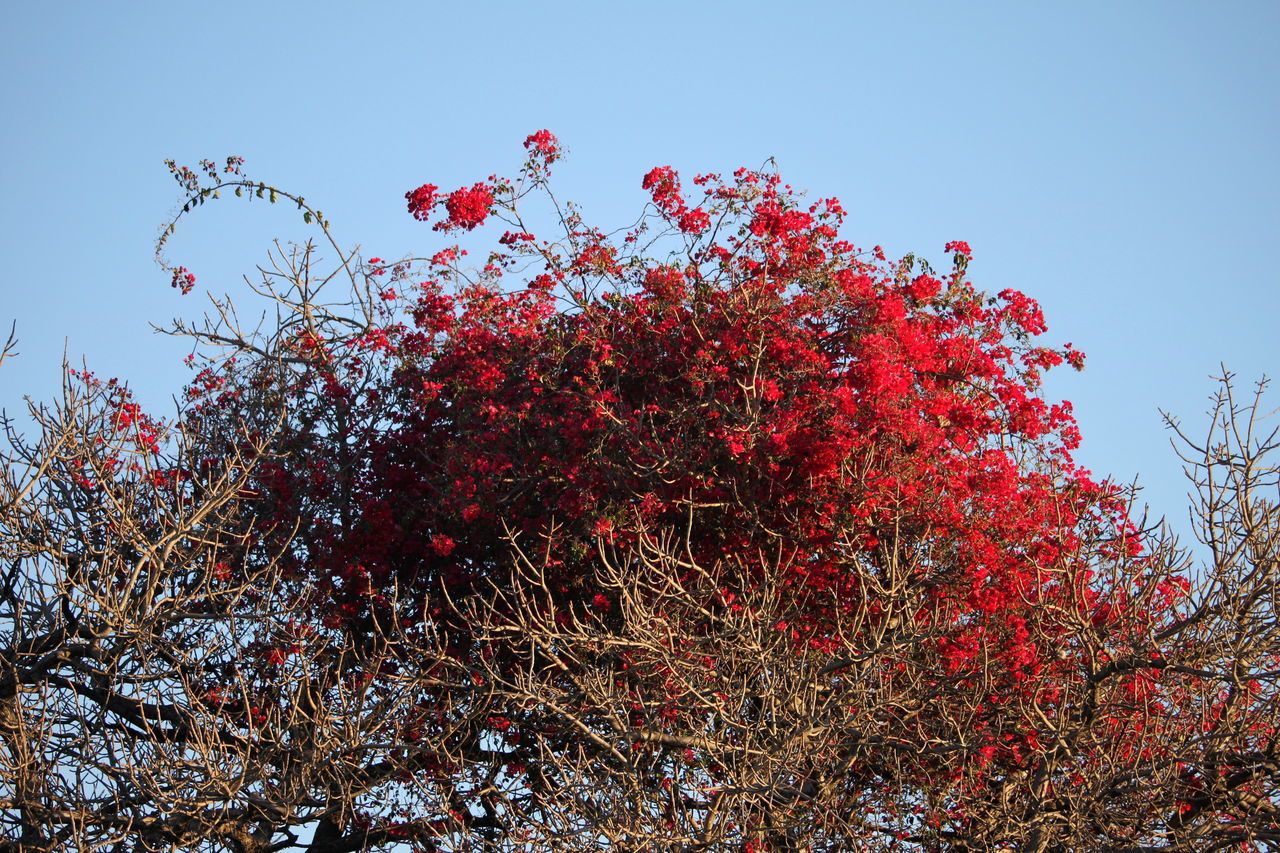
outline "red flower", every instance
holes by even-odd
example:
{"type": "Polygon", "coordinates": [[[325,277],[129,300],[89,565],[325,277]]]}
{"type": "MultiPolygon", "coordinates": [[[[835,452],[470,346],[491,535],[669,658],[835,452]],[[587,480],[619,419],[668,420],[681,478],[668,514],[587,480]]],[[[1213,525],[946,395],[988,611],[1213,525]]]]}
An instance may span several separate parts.
{"type": "Polygon", "coordinates": [[[494,200],[492,187],[479,181],[470,188],[460,188],[449,195],[444,202],[449,216],[448,220],[435,226],[436,230],[447,230],[453,228],[462,228],[469,231],[483,223],[487,217],[494,200]]]}
{"type": "Polygon", "coordinates": [[[172,277],[171,286],[181,291],[184,295],[189,293],[193,288],[197,278],[185,267],[178,267],[173,270],[172,277]]]}
{"type": "Polygon", "coordinates": [[[437,186],[427,183],[405,194],[407,201],[408,210],[418,221],[426,221],[430,215],[436,199],[437,186]]]}
{"type": "Polygon", "coordinates": [[[937,279],[927,275],[920,275],[913,280],[910,286],[909,291],[914,298],[920,301],[924,301],[930,299],[938,294],[941,288],[941,284],[937,279]]]}
{"type": "Polygon", "coordinates": [[[526,150],[530,151],[531,157],[539,157],[549,164],[559,158],[561,150],[558,138],[548,130],[544,129],[536,132],[527,137],[523,144],[526,150]]]}
{"type": "Polygon", "coordinates": [[[700,233],[706,230],[710,224],[710,216],[701,208],[696,208],[688,211],[681,215],[679,222],[679,226],[682,231],[686,233],[700,233]]]}
{"type": "Polygon", "coordinates": [[[682,209],[684,205],[679,196],[680,192],[680,184],[678,176],[673,168],[669,166],[652,168],[644,177],[642,181],[642,188],[650,192],[654,202],[659,208],[670,215],[682,209]]]}

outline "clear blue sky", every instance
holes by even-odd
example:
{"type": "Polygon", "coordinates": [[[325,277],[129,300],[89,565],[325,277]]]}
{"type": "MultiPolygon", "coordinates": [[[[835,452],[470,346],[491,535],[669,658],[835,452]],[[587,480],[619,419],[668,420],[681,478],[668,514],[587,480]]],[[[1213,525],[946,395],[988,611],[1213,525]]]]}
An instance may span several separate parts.
{"type": "MultiPolygon", "coordinates": [[[[1143,479],[1156,509],[1179,515],[1183,487],[1156,410],[1164,406],[1198,426],[1220,360],[1249,380],[1280,370],[1275,253],[1280,232],[1280,2],[899,3],[814,2],[476,3],[313,3],[7,3],[4,15],[0,232],[5,258],[0,321],[18,320],[22,357],[0,370],[0,404],[54,395],[63,348],[101,373],[127,378],[145,402],[160,410],[186,377],[180,343],[151,334],[149,324],[198,310],[200,296],[179,297],[151,261],[151,242],[177,194],[160,161],[242,154],[250,174],[299,191],[328,212],[340,237],[386,257],[429,249],[439,236],[404,215],[403,191],[428,180],[447,188],[516,168],[525,134],[550,127],[573,151],[558,171],[560,196],[581,200],[590,220],[605,226],[629,222],[643,203],[639,177],[653,165],[671,164],[684,171],[726,171],[776,156],[789,183],[844,200],[852,241],[944,260],[943,243],[962,238],[974,246],[973,279],[991,291],[1017,286],[1044,303],[1050,343],[1073,342],[1090,356],[1086,372],[1061,377],[1049,391],[1074,402],[1086,437],[1081,457],[1096,472],[1143,479]]],[[[260,261],[271,239],[303,236],[292,210],[207,207],[175,240],[171,254],[215,290],[236,292],[238,275],[260,261]]]]}

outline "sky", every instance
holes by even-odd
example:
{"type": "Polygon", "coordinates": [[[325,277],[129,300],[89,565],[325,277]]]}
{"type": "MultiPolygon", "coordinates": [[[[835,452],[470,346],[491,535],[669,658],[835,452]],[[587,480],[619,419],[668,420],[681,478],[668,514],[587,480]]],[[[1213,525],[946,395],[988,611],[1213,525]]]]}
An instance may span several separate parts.
{"type": "Polygon", "coordinates": [[[57,394],[61,359],[127,380],[148,408],[164,413],[188,376],[184,342],[155,333],[151,325],[200,314],[204,290],[235,296],[275,239],[303,239],[307,232],[291,209],[208,205],[173,238],[168,256],[201,276],[196,293],[181,297],[152,259],[152,242],[179,195],[162,162],[243,155],[248,175],[296,191],[327,212],[338,238],[383,258],[435,252],[445,239],[406,215],[403,193],[427,181],[447,189],[518,169],[526,135],[549,127],[571,151],[555,173],[557,195],[580,202],[589,221],[608,229],[634,221],[645,200],[640,177],[656,164],[692,173],[758,166],[773,156],[786,181],[819,197],[838,196],[849,211],[844,236],[861,246],[883,245],[892,257],[912,252],[946,266],[945,242],[960,239],[973,245],[972,279],[985,291],[1019,288],[1042,303],[1050,326],[1044,344],[1072,343],[1089,355],[1086,371],[1052,378],[1047,395],[1073,401],[1085,438],[1078,458],[1097,474],[1141,482],[1154,511],[1185,523],[1185,486],[1158,412],[1168,410],[1199,432],[1221,363],[1245,386],[1280,367],[1274,252],[1280,235],[1280,5],[1274,2],[880,3],[841,2],[451,3],[412,2],[7,3],[1,49],[0,238],[8,269],[0,275],[0,323],[17,322],[20,357],[0,367],[0,404],[10,409],[57,394]]]}

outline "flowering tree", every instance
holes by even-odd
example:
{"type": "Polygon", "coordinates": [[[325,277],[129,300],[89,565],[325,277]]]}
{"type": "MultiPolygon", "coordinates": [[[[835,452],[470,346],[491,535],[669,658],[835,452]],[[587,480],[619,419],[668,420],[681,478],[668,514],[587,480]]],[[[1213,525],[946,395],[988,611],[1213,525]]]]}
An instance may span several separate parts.
{"type": "MultiPolygon", "coordinates": [[[[1081,354],[1036,344],[1046,324],[1034,300],[1009,289],[989,298],[967,280],[970,246],[951,242],[948,270],[857,248],[838,234],[844,210],[834,198],[808,203],[769,170],[695,176],[690,194],[670,167],[643,177],[651,202],[633,227],[606,235],[548,191],[560,143],[545,130],[528,137],[522,170],[445,193],[428,183],[406,194],[410,214],[459,244],[391,263],[344,249],[305,199],[243,177],[239,161],[172,169],[187,195],[182,214],[224,192],[295,204],[324,241],[276,253],[256,288],[281,318],[270,330],[242,330],[225,301],[201,324],[176,324],[206,360],[172,429],[191,448],[162,468],[109,464],[154,506],[225,506],[225,536],[174,533],[169,513],[131,538],[131,564],[159,574],[201,566],[203,606],[176,608],[184,653],[149,651],[161,633],[131,634],[153,660],[182,661],[160,677],[180,718],[124,785],[102,775],[65,831],[138,845],[339,851],[408,844],[424,850],[1150,850],[1271,849],[1280,844],[1276,818],[1276,470],[1258,401],[1239,405],[1225,380],[1207,442],[1184,441],[1209,560],[1195,571],[1168,537],[1134,519],[1123,492],[1077,468],[1070,457],[1079,440],[1069,406],[1039,395],[1042,373],[1081,354]],[[466,264],[475,229],[502,231],[479,265],[466,264]],[[133,779],[186,778],[186,800],[133,779]],[[155,543],[199,541],[207,553],[180,556],[155,543]],[[549,218],[555,238],[534,236],[549,218]]],[[[63,842],[28,826],[55,813],[18,772],[3,816],[31,849],[63,842]]],[[[56,488],[90,503],[112,492],[94,443],[88,461],[67,468],[56,488]]],[[[48,683],[68,699],[142,695],[111,686],[119,664],[88,693],[73,672],[48,683]]],[[[68,559],[29,556],[14,533],[14,563],[71,572],[68,559]]],[[[152,423],[111,397],[112,430],[152,423]]],[[[62,728],[86,732],[116,705],[94,698],[94,713],[62,728]]],[[[82,766],[50,742],[42,768],[82,766]]],[[[167,262],[175,288],[191,291],[195,275],[167,262]]],[[[140,513],[133,497],[111,499],[112,512],[140,513]]],[[[57,542],[98,541],[71,528],[57,542]]]]}

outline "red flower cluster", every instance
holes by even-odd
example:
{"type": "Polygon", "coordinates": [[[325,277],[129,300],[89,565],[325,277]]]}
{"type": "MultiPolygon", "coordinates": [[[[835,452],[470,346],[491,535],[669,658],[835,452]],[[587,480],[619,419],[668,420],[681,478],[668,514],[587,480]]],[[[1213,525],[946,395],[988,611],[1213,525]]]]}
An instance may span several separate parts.
{"type": "MultiPolygon", "coordinates": [[[[690,206],[674,169],[659,166],[642,183],[682,249],[667,260],[629,254],[575,219],[562,243],[541,243],[524,231],[505,233],[498,246],[541,263],[528,281],[503,289],[501,253],[482,270],[481,283],[453,293],[432,281],[360,353],[379,362],[325,378],[324,399],[379,413],[359,444],[366,454],[355,498],[360,525],[317,536],[321,586],[359,564],[374,588],[394,578],[425,592],[438,583],[479,592],[500,563],[507,531],[541,544],[552,583],[571,601],[602,602],[590,588],[587,565],[598,541],[625,548],[653,529],[686,529],[690,506],[699,507],[688,557],[713,567],[730,554],[771,553],[784,542],[798,611],[785,620],[796,641],[827,649],[842,613],[866,594],[858,577],[889,548],[925,555],[933,608],[949,613],[934,654],[945,671],[963,672],[983,654],[992,697],[1062,666],[1027,638],[1055,633],[1052,614],[1077,607],[1070,587],[1042,580],[1060,573],[1086,525],[1123,523],[1112,493],[1073,467],[1069,451],[1079,439],[1067,405],[1050,405],[1036,395],[1042,370],[1073,356],[1025,343],[1046,328],[1036,302],[1010,290],[991,303],[956,274],[945,282],[866,255],[836,234],[843,210],[834,198],[806,206],[771,173],[741,170],[730,180],[699,176],[703,204],[690,206]],[[389,377],[374,395],[364,390],[369,375],[389,377]],[[704,235],[712,218],[726,223],[715,241],[704,235]],[[564,314],[555,305],[567,292],[579,308],[564,314]]],[[[512,183],[493,179],[447,195],[445,228],[475,228],[497,207],[510,212],[517,199],[497,191],[512,183]]],[[[306,474],[282,467],[268,490],[307,495],[314,507],[340,498],[314,486],[342,481],[336,470],[316,479],[334,453],[304,453],[306,474]]],[[[359,618],[372,604],[356,585],[337,583],[326,590],[348,619],[359,618]]],[[[435,188],[429,183],[409,194],[415,217],[435,202],[435,188]]],[[[460,255],[452,248],[435,255],[433,270],[448,274],[460,255]]],[[[554,138],[533,134],[527,146],[546,155],[554,138]]],[[[946,249],[967,255],[970,248],[957,240],[946,249]]]]}
{"type": "Polygon", "coordinates": [[[530,156],[540,158],[546,165],[556,161],[561,156],[561,148],[558,138],[548,130],[542,129],[528,136],[523,143],[525,149],[530,152],[530,156]]]}
{"type": "Polygon", "coordinates": [[[437,186],[427,183],[405,194],[409,213],[416,219],[420,221],[426,221],[430,216],[436,200],[437,186]]]}
{"type": "Polygon", "coordinates": [[[185,267],[177,267],[172,270],[171,286],[179,290],[184,295],[190,293],[194,286],[196,281],[196,276],[185,267]]]}
{"type": "Polygon", "coordinates": [[[436,230],[448,230],[457,229],[472,230],[483,223],[489,214],[494,201],[493,188],[485,183],[478,182],[471,187],[458,189],[447,196],[444,203],[449,219],[434,226],[436,230]]]}
{"type": "Polygon", "coordinates": [[[646,174],[642,181],[642,188],[650,191],[654,204],[665,217],[676,223],[681,232],[697,235],[706,230],[710,224],[710,216],[702,207],[690,208],[682,197],[679,177],[670,166],[656,167],[646,174]]]}
{"type": "MultiPolygon", "coordinates": [[[[417,619],[443,588],[459,602],[509,583],[512,538],[537,551],[548,600],[538,602],[558,624],[621,619],[628,608],[592,580],[601,549],[637,549],[663,531],[678,531],[679,565],[705,572],[707,619],[738,609],[761,560],[775,561],[788,612],[769,624],[802,655],[834,657],[843,645],[892,636],[908,623],[931,638],[872,671],[881,691],[926,680],[964,694],[970,750],[918,756],[920,771],[958,780],[1008,778],[1040,750],[1035,718],[1066,713],[1063,685],[1079,684],[1084,668],[1068,640],[1080,625],[1105,624],[1128,592],[1091,583],[1082,543],[1110,536],[1116,555],[1136,555],[1140,546],[1113,487],[1093,481],[1071,458],[1079,437],[1069,407],[1039,397],[1043,371],[1082,356],[1031,344],[1047,328],[1036,301],[1012,290],[990,300],[963,278],[971,247],[952,240],[957,267],[942,279],[839,238],[843,209],[835,198],[808,204],[770,172],[739,170],[729,179],[699,175],[700,204],[686,201],[676,170],[664,165],[642,179],[658,212],[640,227],[660,233],[614,245],[571,212],[556,240],[540,241],[525,230],[518,182],[491,178],[445,196],[443,230],[476,228],[494,211],[514,226],[463,286],[456,247],[434,254],[428,280],[386,307],[385,321],[347,361],[325,358],[294,390],[307,405],[340,408],[342,417],[306,418],[259,483],[281,531],[295,515],[309,519],[304,565],[333,622],[358,632],[380,622],[378,591],[391,583],[417,619]],[[911,606],[883,598],[889,588],[905,590],[911,606]],[[343,423],[346,435],[310,426],[343,423]]],[[[481,654],[470,624],[442,617],[438,627],[459,659],[481,654]]],[[[413,217],[424,221],[437,201],[435,185],[425,184],[406,195],[413,217]]],[[[540,130],[524,142],[531,155],[550,163],[561,151],[554,135],[540,130]]],[[[890,702],[875,711],[885,732],[908,726],[890,702]]],[[[1177,585],[1162,587],[1150,621],[1181,594],[1177,585]]],[[[664,696],[660,725],[676,725],[684,711],[664,696]]],[[[928,709],[916,709],[910,723],[927,740],[928,709]]],[[[507,650],[486,646],[485,665],[502,667],[507,650]]]]}

